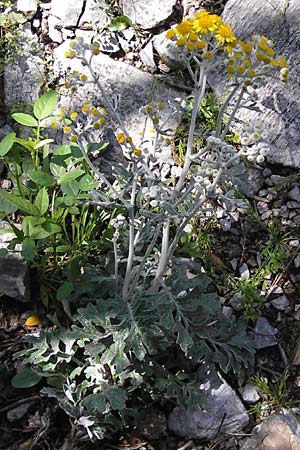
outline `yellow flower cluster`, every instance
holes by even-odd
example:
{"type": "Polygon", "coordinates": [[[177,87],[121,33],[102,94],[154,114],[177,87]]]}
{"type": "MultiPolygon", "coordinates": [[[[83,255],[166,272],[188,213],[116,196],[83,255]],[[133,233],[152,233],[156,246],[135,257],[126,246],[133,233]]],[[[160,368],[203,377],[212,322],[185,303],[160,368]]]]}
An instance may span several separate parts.
{"type": "Polygon", "coordinates": [[[281,68],[281,78],[285,81],[287,81],[288,72],[286,59],[282,56],[276,58],[274,49],[273,48],[273,42],[264,36],[254,36],[253,40],[245,42],[239,41],[230,54],[230,58],[228,59],[226,71],[230,78],[235,80],[242,79],[246,85],[250,85],[253,81],[259,81],[260,77],[266,74],[275,68],[281,68]]]}
{"type": "Polygon", "coordinates": [[[169,39],[176,41],[177,46],[191,53],[196,53],[203,52],[202,55],[205,59],[210,59],[213,55],[213,51],[220,48],[224,48],[229,51],[236,46],[237,40],[232,31],[231,27],[222,20],[218,15],[209,13],[208,11],[201,11],[192,19],[188,19],[180,23],[174,28],[167,31],[166,36],[169,39]]]}
{"type": "Polygon", "coordinates": [[[127,136],[122,132],[121,132],[116,135],[117,141],[120,145],[130,146],[132,150],[132,154],[136,157],[140,157],[142,154],[142,150],[138,148],[133,148],[132,141],[133,143],[133,139],[129,136],[127,136]]]}
{"type": "Polygon", "coordinates": [[[61,126],[64,133],[70,135],[69,137],[71,142],[75,142],[78,140],[77,131],[78,133],[76,121],[82,118],[82,123],[80,123],[79,129],[83,130],[85,127],[92,128],[96,131],[106,124],[107,120],[106,117],[108,113],[105,108],[93,106],[90,101],[85,101],[81,106],[78,111],[73,111],[67,115],[67,108],[60,108],[56,114],[51,124],[51,128],[58,128],[59,124],[61,126]]]}

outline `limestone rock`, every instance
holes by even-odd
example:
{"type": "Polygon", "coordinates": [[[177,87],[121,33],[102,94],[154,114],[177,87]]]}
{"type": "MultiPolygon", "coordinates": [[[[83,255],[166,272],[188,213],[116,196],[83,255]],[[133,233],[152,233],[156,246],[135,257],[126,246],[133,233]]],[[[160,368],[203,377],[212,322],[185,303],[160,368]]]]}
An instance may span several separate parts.
{"type": "Polygon", "coordinates": [[[287,411],[284,410],[273,415],[254,428],[252,437],[246,440],[240,450],[300,450],[300,423],[294,416],[287,411]]]}
{"type": "Polygon", "coordinates": [[[59,24],[65,28],[72,27],[78,27],[82,25],[87,23],[92,24],[106,23],[107,18],[105,13],[101,8],[99,2],[95,0],[78,1],[70,0],[66,0],[63,2],[60,0],[52,0],[50,13],[54,18],[58,19],[55,26],[59,24]]]}
{"type": "Polygon", "coordinates": [[[37,10],[37,0],[18,0],[17,3],[17,10],[25,13],[32,12],[36,12],[37,10]]]}
{"type": "MultiPolygon", "coordinates": [[[[271,79],[265,87],[258,89],[259,107],[262,113],[246,110],[242,110],[238,115],[239,119],[261,123],[268,132],[272,143],[267,158],[271,162],[295,168],[300,168],[300,151],[299,147],[300,141],[300,89],[298,79],[300,60],[300,0],[291,0],[287,3],[283,0],[275,0],[271,2],[261,2],[261,0],[229,0],[226,4],[222,18],[231,25],[238,38],[249,39],[254,34],[263,34],[274,40],[276,53],[286,57],[290,71],[289,82],[286,86],[278,79],[271,79]]],[[[225,85],[225,78],[221,78],[216,73],[210,77],[210,82],[216,91],[220,93],[225,89],[219,88],[225,85]]]]}
{"type": "Polygon", "coordinates": [[[150,29],[159,26],[171,16],[177,2],[176,0],[164,0],[163,2],[159,0],[123,0],[123,11],[124,15],[129,17],[133,23],[139,25],[145,29],[150,29]]]}
{"type": "Polygon", "coordinates": [[[211,368],[206,368],[205,373],[206,382],[198,387],[207,395],[205,399],[205,411],[199,407],[189,410],[179,407],[175,408],[169,417],[168,422],[168,426],[171,431],[183,437],[199,439],[213,439],[217,436],[226,436],[240,431],[248,424],[249,418],[241,401],[234,391],[218,372],[211,368]]]}
{"type": "MultiPolygon", "coordinates": [[[[27,301],[29,299],[28,278],[28,263],[23,258],[20,253],[21,248],[19,244],[14,251],[5,256],[0,256],[0,292],[7,296],[23,302],[27,301]]],[[[0,233],[0,248],[6,248],[15,236],[13,232],[5,232],[0,233]]],[[[4,230],[10,226],[5,222],[0,222],[0,229],[4,230]]]]}
{"type": "Polygon", "coordinates": [[[23,32],[23,40],[22,38],[23,48],[22,55],[16,57],[15,62],[6,66],[4,70],[4,86],[5,104],[7,108],[15,107],[19,104],[22,109],[26,105],[31,105],[35,99],[39,96],[43,80],[45,79],[44,62],[36,52],[36,39],[27,28],[26,28],[23,32]]]}

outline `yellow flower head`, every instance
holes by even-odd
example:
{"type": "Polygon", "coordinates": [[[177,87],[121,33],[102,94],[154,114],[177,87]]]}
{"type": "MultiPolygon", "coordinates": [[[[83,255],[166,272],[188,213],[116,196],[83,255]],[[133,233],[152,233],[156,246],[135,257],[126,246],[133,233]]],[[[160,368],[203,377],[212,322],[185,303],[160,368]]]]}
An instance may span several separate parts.
{"type": "Polygon", "coordinates": [[[193,24],[193,31],[204,34],[215,31],[222,22],[221,18],[218,16],[214,14],[210,14],[209,12],[205,11],[201,11],[201,12],[197,14],[193,24]]]}
{"type": "Polygon", "coordinates": [[[176,37],[176,31],[173,29],[169,29],[166,33],[166,37],[167,39],[171,39],[171,40],[176,37]]]}
{"type": "Polygon", "coordinates": [[[99,120],[99,122],[101,125],[105,125],[106,123],[106,118],[105,117],[101,117],[99,120]]]}
{"type": "Polygon", "coordinates": [[[236,37],[234,35],[230,26],[230,25],[223,23],[225,24],[221,24],[217,30],[215,35],[217,40],[221,42],[222,43],[229,43],[234,42],[236,41],[236,37]]]}
{"type": "Polygon", "coordinates": [[[136,149],[133,150],[133,154],[138,157],[140,157],[142,153],[141,149],[136,148],[136,149]]]}
{"type": "Polygon", "coordinates": [[[76,142],[78,139],[76,135],[71,135],[70,138],[71,143],[72,142],[76,142]]]}
{"type": "Polygon", "coordinates": [[[67,134],[71,132],[71,128],[68,126],[64,126],[63,129],[64,133],[68,133],[67,134]]]}
{"type": "Polygon", "coordinates": [[[117,141],[119,144],[123,144],[125,142],[125,138],[126,139],[124,134],[122,133],[118,133],[117,136],[117,141]]]}
{"type": "Polygon", "coordinates": [[[70,114],[70,118],[73,120],[77,118],[78,117],[78,113],[77,112],[73,112],[70,114]]]}

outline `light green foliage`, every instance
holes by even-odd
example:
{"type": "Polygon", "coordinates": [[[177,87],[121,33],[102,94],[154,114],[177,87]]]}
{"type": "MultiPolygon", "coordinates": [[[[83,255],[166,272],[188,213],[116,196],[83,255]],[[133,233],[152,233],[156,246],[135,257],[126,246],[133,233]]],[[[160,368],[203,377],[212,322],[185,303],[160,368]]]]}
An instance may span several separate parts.
{"type": "Polygon", "coordinates": [[[274,374],[273,378],[277,380],[269,381],[264,377],[260,376],[252,377],[251,380],[259,389],[259,391],[263,398],[263,400],[256,404],[251,407],[249,412],[250,412],[256,415],[257,419],[261,420],[266,416],[279,411],[284,408],[289,409],[293,407],[299,407],[299,400],[294,400],[288,399],[290,396],[289,387],[287,383],[289,372],[286,368],[280,376],[274,374]]]}
{"type": "MultiPolygon", "coordinates": [[[[0,18],[0,73],[2,73],[4,69],[5,65],[14,62],[17,55],[23,55],[24,36],[22,36],[21,32],[23,24],[26,22],[26,17],[22,13],[16,12],[12,10],[6,13],[1,13],[0,18]]],[[[0,7],[5,8],[11,6],[13,2],[7,1],[0,1],[0,7]]]]}
{"type": "MultiPolygon", "coordinates": [[[[263,230],[267,235],[265,241],[260,250],[262,260],[260,265],[251,276],[248,280],[243,281],[238,279],[229,278],[229,280],[234,289],[241,294],[243,299],[242,304],[242,308],[244,317],[250,320],[256,320],[259,316],[260,309],[263,305],[266,299],[265,297],[260,295],[259,291],[264,288],[264,282],[269,275],[275,276],[280,270],[284,270],[284,263],[288,257],[289,251],[288,242],[291,238],[291,232],[284,232],[277,224],[271,224],[267,227],[263,226],[263,230]]],[[[258,214],[253,217],[255,221],[262,225],[258,214]]]]}
{"type": "Polygon", "coordinates": [[[22,253],[24,258],[39,268],[41,272],[46,272],[50,263],[53,270],[57,268],[66,266],[78,252],[79,247],[85,242],[92,240],[98,225],[101,221],[101,214],[96,213],[96,208],[86,202],[91,199],[89,192],[97,187],[97,183],[90,174],[83,160],[81,153],[76,145],[63,145],[51,151],[49,147],[52,143],[52,139],[42,138],[42,134],[57,106],[57,94],[53,91],[48,91],[33,103],[33,114],[23,113],[13,113],[12,118],[20,124],[32,128],[32,136],[27,139],[20,138],[13,132],[3,138],[0,144],[0,156],[9,170],[8,175],[14,185],[10,192],[4,189],[0,189],[0,200],[1,218],[9,221],[17,237],[10,243],[10,250],[18,243],[22,243],[22,253]],[[17,212],[21,219],[21,229],[15,227],[11,218],[11,214],[17,212]]]}
{"type": "MultiPolygon", "coordinates": [[[[197,115],[197,127],[193,144],[193,151],[196,153],[203,147],[206,137],[216,130],[218,117],[221,106],[216,96],[212,93],[208,93],[201,101],[197,115]]],[[[184,161],[184,156],[186,148],[189,125],[193,108],[194,100],[192,96],[188,101],[186,110],[183,116],[181,124],[177,128],[175,137],[176,155],[180,162],[184,161]]],[[[226,141],[230,141],[232,138],[232,133],[228,132],[226,136],[226,141]]],[[[223,117],[223,124],[225,125],[226,121],[223,117]]]]}

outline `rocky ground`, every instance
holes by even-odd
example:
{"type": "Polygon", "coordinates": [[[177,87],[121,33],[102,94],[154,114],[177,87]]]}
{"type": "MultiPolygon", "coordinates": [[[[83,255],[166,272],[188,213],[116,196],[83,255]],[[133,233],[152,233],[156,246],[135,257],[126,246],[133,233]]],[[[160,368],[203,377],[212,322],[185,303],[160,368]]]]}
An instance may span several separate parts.
{"type": "MultiPolygon", "coordinates": [[[[22,336],[36,330],[25,325],[25,320],[34,304],[26,303],[25,266],[18,266],[16,277],[7,279],[7,261],[1,263],[2,291],[0,317],[0,400],[1,433],[0,450],[31,449],[100,449],[197,450],[300,450],[300,424],[297,418],[300,410],[300,341],[300,304],[299,291],[300,243],[299,236],[300,218],[299,133],[293,119],[298,120],[297,107],[299,88],[293,75],[299,65],[299,56],[295,53],[290,57],[292,78],[288,96],[284,91],[274,100],[270,92],[260,102],[271,107],[264,113],[268,124],[270,110],[277,127],[285,138],[279,142],[265,164],[249,167],[247,185],[250,189],[247,195],[241,195],[238,207],[230,210],[221,204],[215,205],[218,221],[207,220],[209,242],[201,247],[201,236],[197,248],[203,256],[196,259],[212,276],[219,292],[224,316],[229,317],[244,315],[249,321],[258,348],[255,368],[227,378],[212,370],[208,392],[210,410],[186,412],[178,409],[172,412],[159,409],[159,405],[151,405],[127,433],[118,440],[93,445],[86,441],[75,440],[75,431],[54,402],[40,396],[38,387],[19,391],[11,387],[10,380],[17,368],[12,355],[23,347],[22,336]],[[294,95],[292,105],[283,103],[294,95]],[[18,292],[12,292],[11,287],[17,283],[18,292]],[[292,142],[291,147],[287,146],[287,138],[292,142]]],[[[104,77],[106,64],[115,69],[108,74],[112,85],[123,69],[121,77],[135,78],[125,97],[130,97],[136,88],[136,104],[131,107],[136,111],[145,94],[140,89],[141,83],[147,90],[154,77],[170,77],[171,82],[161,90],[165,97],[186,94],[178,86],[184,76],[174,77],[172,70],[176,56],[162,46],[162,33],[174,23],[204,7],[221,14],[225,6],[224,16],[240,28],[241,34],[245,32],[245,23],[238,25],[237,17],[242,9],[245,13],[262,8],[259,1],[199,1],[165,1],[158,14],[132,9],[133,2],[123,2],[123,13],[138,24],[119,33],[109,28],[103,34],[103,52],[110,55],[113,60],[102,60],[104,77]]],[[[60,56],[65,38],[91,31],[84,25],[96,16],[87,8],[93,4],[85,1],[85,9],[65,0],[63,7],[58,1],[40,3],[39,8],[34,1],[17,1],[26,18],[28,36],[36,41],[45,53],[23,55],[4,71],[4,91],[2,96],[7,108],[15,108],[16,102],[29,104],[52,74],[53,82],[62,83],[61,63],[60,56]],[[45,55],[54,65],[45,64],[45,55]],[[35,71],[38,63],[41,72],[35,71]]],[[[280,23],[292,31],[295,25],[288,13],[297,11],[298,5],[291,0],[287,4],[276,1],[271,9],[272,33],[279,34],[280,23]]],[[[110,10],[98,17],[96,25],[107,23],[107,15],[113,18],[116,13],[112,6],[110,10]]],[[[5,126],[0,132],[2,136],[8,132],[11,123],[4,117],[5,126]]],[[[278,37],[281,48],[291,38],[283,33],[285,38],[278,37]]],[[[284,49],[286,55],[293,51],[294,43],[284,49]]],[[[262,25],[259,20],[253,24],[259,33],[262,25]]],[[[1,188],[9,183],[2,174],[1,188]]]]}

